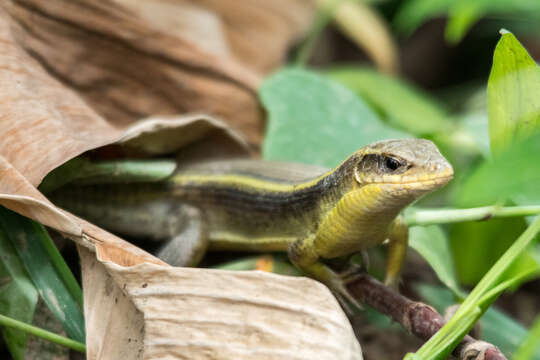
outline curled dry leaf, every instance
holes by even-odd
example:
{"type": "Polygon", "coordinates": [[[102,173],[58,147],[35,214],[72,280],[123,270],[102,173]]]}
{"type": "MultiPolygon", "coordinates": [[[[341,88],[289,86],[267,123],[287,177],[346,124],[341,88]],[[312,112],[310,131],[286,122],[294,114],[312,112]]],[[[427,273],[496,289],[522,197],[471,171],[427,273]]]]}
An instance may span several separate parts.
{"type": "Polygon", "coordinates": [[[85,249],[79,248],[82,261],[84,292],[93,292],[92,303],[85,303],[88,327],[94,327],[97,333],[109,335],[89,339],[88,359],[141,359],[175,358],[185,359],[362,359],[359,345],[355,338],[352,328],[333,296],[325,286],[309,279],[283,276],[259,272],[238,272],[166,267],[146,263],[131,267],[122,267],[108,261],[100,262],[85,249]],[[105,309],[103,313],[91,310],[97,308],[105,309]],[[124,299],[131,298],[133,303],[124,299]],[[144,313],[144,328],[142,319],[144,313]]]}
{"type": "Polygon", "coordinates": [[[260,73],[269,70],[283,59],[287,45],[307,27],[312,14],[310,2],[306,0],[268,2],[263,0],[242,1],[241,5],[230,1],[158,1],[106,0],[102,1],[40,0],[6,0],[2,5],[12,21],[12,31],[21,45],[54,76],[73,89],[96,111],[114,124],[123,125],[147,116],[197,112],[210,113],[224,118],[233,128],[242,132],[253,146],[259,146],[263,126],[262,115],[256,96],[256,89],[260,81],[260,73]]]}
{"type": "Polygon", "coordinates": [[[313,0],[246,0],[241,2],[222,0],[173,0],[151,1],[115,0],[135,11],[139,16],[143,17],[154,26],[191,42],[205,52],[218,56],[230,57],[258,73],[268,73],[284,62],[287,49],[302,37],[311,24],[315,9],[313,0]]]}
{"type": "Polygon", "coordinates": [[[227,8],[222,1],[188,2],[147,2],[143,5],[130,1],[7,0],[0,4],[0,131],[4,135],[0,144],[0,204],[62,232],[78,243],[82,261],[88,359],[128,359],[184,356],[189,359],[206,358],[208,354],[221,358],[328,358],[361,359],[360,349],[349,324],[335,300],[326,288],[312,280],[286,278],[265,274],[172,268],[144,251],[105,231],[54,206],[36,188],[46,174],[66,161],[88,150],[112,144],[126,153],[146,154],[177,153],[184,161],[199,156],[247,154],[246,144],[227,125],[208,115],[188,115],[177,117],[167,115],[197,110],[218,114],[246,135],[251,144],[258,145],[261,127],[260,110],[255,94],[260,74],[282,59],[284,48],[307,22],[308,8],[301,0],[268,2],[253,0],[244,4],[242,14],[219,13],[227,8]],[[194,10],[211,21],[214,45],[195,43],[199,32],[187,21],[194,10]],[[268,29],[275,29],[281,38],[278,42],[268,40],[268,29]],[[271,51],[258,51],[261,43],[277,43],[271,51]],[[162,15],[163,22],[148,20],[153,11],[162,15]],[[141,116],[162,115],[133,125],[141,116]],[[252,69],[239,62],[238,58],[255,63],[252,69]],[[229,22],[243,25],[235,30],[229,22]],[[242,31],[249,34],[247,40],[242,40],[242,31]],[[226,29],[222,34],[217,31],[220,26],[226,29]],[[237,22],[236,15],[247,19],[237,22]]]}
{"type": "MultiPolygon", "coordinates": [[[[343,1],[337,5],[334,10],[334,18],[337,25],[343,32],[347,36],[356,44],[365,51],[375,64],[380,71],[392,74],[397,74],[399,70],[398,48],[387,23],[367,2],[357,1],[343,1]]],[[[334,7],[334,1],[332,0],[315,0],[322,7],[334,7]]]]}
{"type": "MultiPolygon", "coordinates": [[[[247,146],[241,138],[220,121],[207,115],[188,115],[179,117],[157,118],[126,125],[114,124],[106,121],[84,102],[74,91],[67,88],[43,69],[42,65],[28,54],[28,50],[18,43],[18,28],[11,17],[0,8],[0,91],[1,100],[0,105],[0,130],[3,135],[0,147],[0,204],[51,227],[74,238],[82,244],[91,248],[96,244],[102,247],[108,241],[115,246],[105,252],[112,254],[112,248],[130,248],[137,259],[144,252],[101,230],[54,207],[36,188],[46,174],[64,162],[88,150],[116,142],[128,150],[155,154],[159,152],[177,152],[181,146],[187,149],[200,143],[203,139],[216,138],[222,139],[217,145],[222,152],[236,154],[247,152],[247,146]]],[[[125,265],[137,260],[122,259],[118,261],[125,265]]]]}

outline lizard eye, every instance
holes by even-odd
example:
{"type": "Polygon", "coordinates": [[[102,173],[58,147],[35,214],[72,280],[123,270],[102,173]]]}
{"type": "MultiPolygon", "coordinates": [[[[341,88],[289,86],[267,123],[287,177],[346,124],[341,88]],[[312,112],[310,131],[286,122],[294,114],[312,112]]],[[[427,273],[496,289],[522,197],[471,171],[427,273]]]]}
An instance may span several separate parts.
{"type": "Polygon", "coordinates": [[[394,158],[390,157],[385,157],[384,160],[384,165],[388,170],[393,171],[397,170],[398,168],[402,166],[402,165],[399,161],[394,158]]]}

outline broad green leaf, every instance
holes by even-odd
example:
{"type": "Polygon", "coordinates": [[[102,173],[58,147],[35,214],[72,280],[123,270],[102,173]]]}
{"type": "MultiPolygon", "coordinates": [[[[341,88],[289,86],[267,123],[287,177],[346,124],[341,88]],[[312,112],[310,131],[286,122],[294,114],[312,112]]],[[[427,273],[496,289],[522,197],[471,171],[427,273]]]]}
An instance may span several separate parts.
{"type": "MultiPolygon", "coordinates": [[[[1,228],[0,229],[0,314],[28,323],[32,322],[33,317],[38,298],[38,293],[29,277],[14,248],[1,228]]],[[[8,327],[4,327],[2,330],[5,342],[14,360],[22,360],[26,346],[28,335],[26,332],[8,327]]]]}
{"type": "Polygon", "coordinates": [[[524,199],[519,203],[540,204],[540,161],[537,160],[540,153],[540,133],[511,145],[508,149],[500,153],[491,161],[486,161],[476,168],[459,189],[456,195],[457,201],[461,206],[473,206],[490,205],[503,200],[517,198],[524,199]]]}
{"type": "Polygon", "coordinates": [[[474,144],[475,142],[477,148],[484,158],[488,158],[490,155],[490,145],[488,131],[488,120],[487,113],[480,111],[474,111],[466,114],[462,116],[461,120],[461,124],[464,132],[470,135],[470,138],[474,139],[474,144]]]}
{"type": "Polygon", "coordinates": [[[54,266],[53,264],[58,262],[57,258],[58,254],[54,255],[49,245],[51,241],[43,226],[0,206],[0,227],[15,249],[39,293],[51,311],[62,324],[69,337],[83,343],[85,339],[84,320],[80,303],[82,297],[80,289],[73,285],[74,279],[65,273],[67,266],[54,266]]]}
{"type": "Polygon", "coordinates": [[[417,226],[410,227],[409,240],[409,245],[419,253],[428,262],[442,282],[460,298],[464,298],[464,294],[458,284],[451,256],[449,244],[446,235],[438,225],[425,226],[427,227],[417,226]]]}
{"type": "Polygon", "coordinates": [[[510,146],[515,140],[521,140],[540,129],[540,70],[537,65],[513,34],[506,32],[502,36],[497,45],[494,53],[493,64],[488,82],[487,92],[488,96],[488,108],[490,139],[492,151],[497,154],[510,146]]]}
{"type": "MultiPolygon", "coordinates": [[[[481,319],[483,339],[489,343],[496,344],[503,353],[509,358],[514,354],[519,345],[527,338],[528,332],[520,323],[494,307],[490,307],[485,313],[481,319]]],[[[436,308],[439,312],[443,313],[445,309],[455,303],[452,293],[446,289],[440,287],[427,284],[420,284],[415,287],[423,299],[436,308]]],[[[540,348],[535,352],[535,356],[529,359],[540,360],[540,348]]]]}
{"type": "Polygon", "coordinates": [[[467,285],[475,285],[514,241],[525,228],[525,221],[521,218],[507,218],[505,219],[494,219],[484,222],[465,222],[452,225],[450,233],[450,243],[456,271],[460,282],[467,285]]]}
{"type": "Polygon", "coordinates": [[[263,145],[263,158],[274,160],[295,161],[331,167],[336,166],[348,156],[363,146],[381,139],[408,137],[405,133],[390,128],[381,122],[365,103],[352,92],[340,84],[314,72],[297,69],[286,69],[275,74],[266,80],[260,89],[260,96],[263,104],[269,115],[266,139],[263,145]]]}
{"type": "Polygon", "coordinates": [[[327,72],[328,76],[346,86],[362,98],[388,122],[392,125],[419,136],[436,133],[443,133],[454,129],[454,125],[442,105],[425,93],[402,80],[386,75],[365,67],[343,67],[332,69],[327,72]]]}

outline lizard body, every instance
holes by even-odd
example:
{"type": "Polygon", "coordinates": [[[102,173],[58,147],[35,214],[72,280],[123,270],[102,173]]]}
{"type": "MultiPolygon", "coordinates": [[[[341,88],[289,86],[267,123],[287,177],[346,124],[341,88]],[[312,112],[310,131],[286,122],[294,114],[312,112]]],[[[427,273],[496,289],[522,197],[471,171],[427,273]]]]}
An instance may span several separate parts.
{"type": "MultiPolygon", "coordinates": [[[[338,292],[345,291],[339,277],[320,260],[350,255],[389,240],[389,255],[387,271],[387,283],[395,282],[401,269],[407,246],[407,228],[399,216],[401,210],[421,196],[445,185],[453,176],[453,169],[431,141],[419,139],[383,140],[363,147],[334,169],[330,170],[306,166],[247,160],[209,162],[181,168],[165,182],[153,184],[71,186],[51,197],[54,202],[113,231],[128,235],[176,238],[178,243],[186,240],[181,230],[187,223],[179,212],[190,213],[198,219],[198,228],[190,230],[192,234],[205,239],[210,250],[287,251],[292,262],[307,274],[325,283],[338,292]]],[[[171,245],[162,251],[166,259],[178,264],[170,255],[171,245]]]]}

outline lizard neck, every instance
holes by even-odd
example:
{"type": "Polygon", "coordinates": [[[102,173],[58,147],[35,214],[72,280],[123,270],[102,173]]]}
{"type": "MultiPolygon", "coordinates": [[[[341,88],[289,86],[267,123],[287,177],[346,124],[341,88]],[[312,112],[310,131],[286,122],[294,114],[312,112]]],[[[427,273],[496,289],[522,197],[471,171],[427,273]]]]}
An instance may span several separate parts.
{"type": "Polygon", "coordinates": [[[347,191],[323,217],[316,234],[316,245],[317,251],[322,257],[331,258],[345,255],[374,246],[382,242],[387,238],[389,227],[402,209],[416,199],[415,194],[403,192],[397,195],[387,187],[395,184],[370,184],[362,186],[356,186],[347,191]]]}

